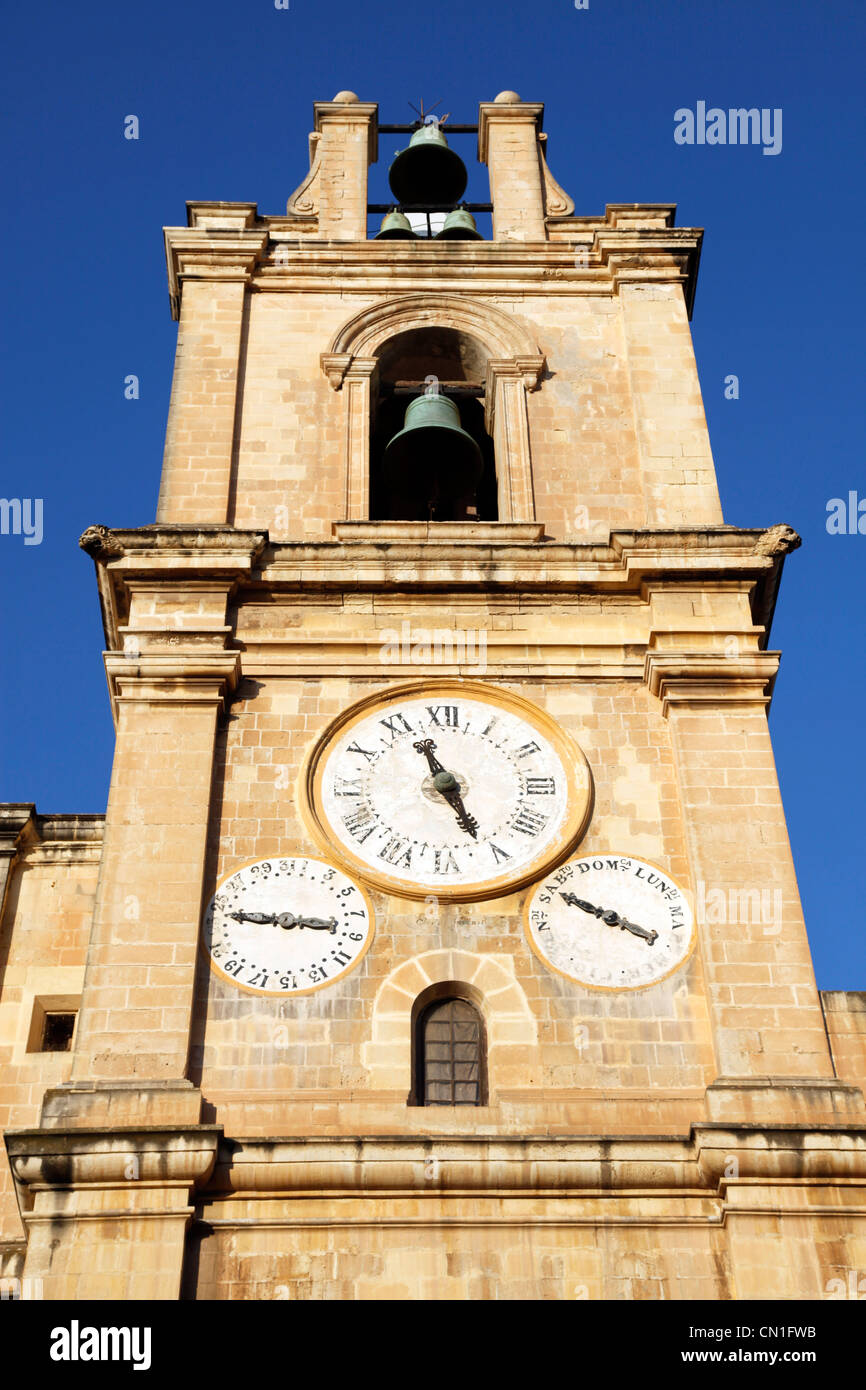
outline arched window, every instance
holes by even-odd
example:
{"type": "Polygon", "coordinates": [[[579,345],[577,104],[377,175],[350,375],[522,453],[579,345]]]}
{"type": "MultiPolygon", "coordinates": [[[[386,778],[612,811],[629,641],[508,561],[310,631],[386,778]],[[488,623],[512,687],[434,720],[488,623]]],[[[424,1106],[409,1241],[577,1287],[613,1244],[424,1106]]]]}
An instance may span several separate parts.
{"type": "Polygon", "coordinates": [[[412,1103],[419,1105],[486,1105],[486,1077],[484,1023],[480,1011],[469,999],[450,993],[422,1005],[415,1020],[415,1073],[412,1103]]]}

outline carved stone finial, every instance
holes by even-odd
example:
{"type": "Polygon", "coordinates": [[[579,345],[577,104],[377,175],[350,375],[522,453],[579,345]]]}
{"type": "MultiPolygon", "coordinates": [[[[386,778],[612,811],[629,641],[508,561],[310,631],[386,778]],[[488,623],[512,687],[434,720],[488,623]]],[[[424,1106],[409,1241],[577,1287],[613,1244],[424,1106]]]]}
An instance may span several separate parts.
{"type": "Polygon", "coordinates": [[[79,546],[95,559],[109,559],[123,554],[123,548],[113,535],[109,528],[101,524],[94,524],[86,529],[79,539],[79,546]]]}
{"type": "Polygon", "coordinates": [[[801,546],[802,542],[800,535],[789,525],[782,523],[769,528],[758,540],[754,547],[754,553],[770,557],[788,554],[801,546]]]}

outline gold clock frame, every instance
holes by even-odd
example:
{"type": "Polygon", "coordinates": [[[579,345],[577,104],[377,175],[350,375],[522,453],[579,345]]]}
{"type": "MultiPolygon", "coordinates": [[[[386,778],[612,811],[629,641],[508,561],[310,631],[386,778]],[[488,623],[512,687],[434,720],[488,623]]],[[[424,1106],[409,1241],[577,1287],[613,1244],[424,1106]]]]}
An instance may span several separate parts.
{"type": "Polygon", "coordinates": [[[548,713],[523,696],[480,682],[450,676],[436,679],[405,682],[377,690],[356,701],[328,725],[307,754],[299,773],[297,802],[303,821],[317,845],[347,872],[386,893],[418,901],[432,896],[455,902],[493,899],[509,895],[550,872],[572,853],[588,828],[594,804],[594,785],[589,763],[581,747],[548,713]],[[535,727],[554,747],[566,772],[568,795],[565,819],[557,836],[532,862],[516,872],[506,872],[486,880],[457,885],[414,885],[401,878],[377,870],[343,846],[322,807],[321,787],[327,753],[337,739],[375,711],[404,699],[433,698],[439,695],[461,695],[467,699],[478,699],[522,718],[535,727]]]}
{"type": "Polygon", "coordinates": [[[359,882],[340,865],[303,850],[299,850],[250,859],[236,865],[218,880],[201,915],[199,939],[211,970],[220,980],[247,994],[263,999],[291,999],[316,993],[341,981],[358,967],[371,947],[376,929],[375,910],[366,886],[359,882]],[[223,970],[213,959],[205,939],[205,920],[210,906],[223,884],[241,870],[276,859],[302,859],[320,864],[327,868],[338,870],[349,878],[362,897],[368,914],[369,932],[362,949],[352,962],[337,975],[304,989],[271,991],[258,989],[241,983],[223,970]]]}
{"type": "MultiPolygon", "coordinates": [[[[521,917],[525,939],[532,953],[547,970],[580,989],[609,994],[635,993],[653,988],[669,979],[687,964],[695,952],[698,938],[698,925],[691,890],[687,890],[670,871],[636,854],[610,850],[604,850],[585,855],[574,856],[574,861],[581,859],[623,858],[636,861],[663,875],[674,883],[689,908],[691,919],[691,930],[688,950],[681,960],[656,979],[646,983],[634,985],[596,985],[579,979],[553,964],[544,956],[533,937],[529,919],[535,892],[542,887],[541,879],[524,901],[521,917]]],[[[554,867],[559,868],[572,861],[570,856],[554,867]]]]}

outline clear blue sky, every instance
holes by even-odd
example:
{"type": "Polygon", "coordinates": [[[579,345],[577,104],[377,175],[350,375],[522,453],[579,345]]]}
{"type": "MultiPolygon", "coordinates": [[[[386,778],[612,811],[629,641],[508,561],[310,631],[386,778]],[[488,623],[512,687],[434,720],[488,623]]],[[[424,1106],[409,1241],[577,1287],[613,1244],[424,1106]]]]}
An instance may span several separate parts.
{"type": "MultiPolygon", "coordinates": [[[[803,535],[804,547],[787,561],[771,644],[785,652],[770,720],[818,979],[823,988],[866,988],[863,903],[864,692],[863,589],[866,537],[827,535],[827,499],[866,489],[863,444],[863,61],[866,33],[862,0],[596,0],[579,12],[572,1],[418,5],[294,0],[278,11],[271,0],[153,0],[137,5],[47,2],[8,10],[3,26],[8,77],[2,107],[5,146],[3,439],[0,496],[44,498],[44,539],[39,547],[2,535],[3,799],[35,801],[40,811],[104,810],[113,739],[101,659],[102,633],[92,563],[76,546],[87,524],[140,525],[154,518],[176,329],[169,316],[161,226],[185,224],[185,199],[255,200],[264,213],[279,212],[306,171],[313,102],[346,87],[379,104],[382,121],[412,120],[407,101],[441,99],[455,121],[474,122],[478,104],[508,87],[545,104],[551,168],[583,214],[599,214],[607,201],[676,201],[679,224],[706,227],[693,329],[726,519],[748,527],[787,521],[803,535]],[[709,106],[783,108],[783,147],[775,158],[755,147],[678,146],[673,140],[674,111],[702,101],[709,106]],[[141,400],[124,401],[123,378],[140,376],[141,400]],[[123,117],[140,119],[139,141],[123,140],[123,117]],[[724,400],[723,379],[739,376],[740,400],[724,400]]],[[[372,196],[385,198],[384,167],[400,138],[384,137],[372,196]]],[[[486,172],[474,163],[468,197],[487,199],[486,172]]]]}

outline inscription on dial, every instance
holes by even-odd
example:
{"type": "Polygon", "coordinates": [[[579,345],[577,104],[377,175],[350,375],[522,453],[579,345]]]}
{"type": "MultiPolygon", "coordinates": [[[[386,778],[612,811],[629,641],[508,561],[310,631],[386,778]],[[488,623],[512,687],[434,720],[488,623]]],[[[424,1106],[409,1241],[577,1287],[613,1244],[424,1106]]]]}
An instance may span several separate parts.
{"type": "Polygon", "coordinates": [[[694,917],[684,892],[666,872],[637,858],[621,855],[604,855],[572,859],[547,877],[530,896],[526,911],[526,929],[532,949],[547,965],[578,983],[601,989],[639,989],[658,982],[684,962],[694,946],[694,917]]]}
{"type": "MultiPolygon", "coordinates": [[[[444,699],[430,696],[404,699],[357,722],[334,745],[325,760],[321,784],[321,805],[328,831],[357,858],[373,869],[422,887],[475,884],[529,867],[560,835],[569,807],[569,777],[555,746],[522,715],[475,698],[444,699]]],[[[572,777],[588,784],[588,773],[584,766],[572,770],[572,777]]]]}
{"type": "Polygon", "coordinates": [[[300,857],[262,860],[242,867],[221,882],[206,911],[203,926],[205,946],[216,974],[247,991],[269,995],[303,994],[332,984],[358,963],[370,944],[373,929],[372,916],[365,894],[347,875],[322,860],[300,857]]]}

